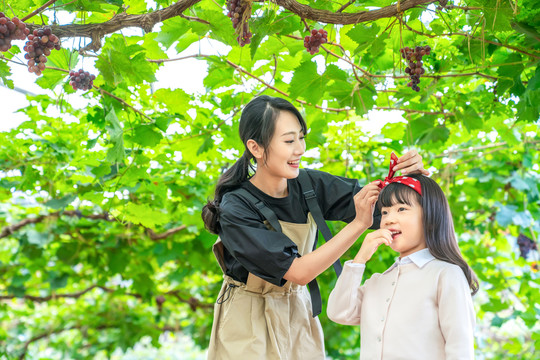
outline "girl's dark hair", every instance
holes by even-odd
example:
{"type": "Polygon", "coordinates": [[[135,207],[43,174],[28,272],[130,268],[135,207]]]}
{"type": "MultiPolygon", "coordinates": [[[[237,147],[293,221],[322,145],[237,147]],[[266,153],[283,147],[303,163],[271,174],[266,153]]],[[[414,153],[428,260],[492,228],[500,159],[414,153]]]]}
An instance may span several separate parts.
{"type": "Polygon", "coordinates": [[[435,258],[457,265],[463,270],[471,290],[472,295],[476,294],[479,288],[479,282],[474,272],[464,259],[460,251],[455,234],[452,216],[447,200],[442,190],[434,180],[422,175],[410,175],[409,177],[419,180],[421,185],[422,196],[408,186],[397,183],[391,183],[384,188],[379,195],[378,204],[379,208],[393,206],[394,204],[401,203],[412,206],[413,200],[420,204],[423,210],[423,219],[424,234],[427,247],[435,258]]]}
{"type": "MultiPolygon", "coordinates": [[[[258,145],[267,150],[274,133],[276,121],[281,111],[287,111],[295,115],[298,119],[304,133],[307,134],[307,126],[300,112],[287,100],[280,98],[263,95],[255,98],[250,101],[243,110],[240,120],[239,129],[239,135],[245,147],[244,153],[232,166],[221,175],[216,186],[213,200],[209,200],[202,210],[202,218],[207,229],[211,232],[217,234],[220,229],[218,219],[219,205],[224,194],[239,187],[241,183],[251,178],[254,169],[253,156],[247,148],[247,140],[252,139],[258,143],[258,145]]],[[[269,153],[266,151],[265,156],[269,153]]]]}

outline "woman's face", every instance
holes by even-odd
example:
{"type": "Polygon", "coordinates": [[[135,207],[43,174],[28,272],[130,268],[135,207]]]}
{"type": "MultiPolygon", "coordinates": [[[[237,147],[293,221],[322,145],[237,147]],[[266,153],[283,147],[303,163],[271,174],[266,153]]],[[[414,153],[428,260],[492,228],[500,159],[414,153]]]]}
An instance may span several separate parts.
{"type": "Polygon", "coordinates": [[[274,134],[267,149],[265,149],[265,155],[262,160],[257,163],[257,173],[261,172],[265,176],[292,179],[297,177],[299,173],[299,165],[301,157],[304,153],[306,148],[303,131],[299,121],[295,115],[287,111],[280,111],[276,121],[274,134]]]}

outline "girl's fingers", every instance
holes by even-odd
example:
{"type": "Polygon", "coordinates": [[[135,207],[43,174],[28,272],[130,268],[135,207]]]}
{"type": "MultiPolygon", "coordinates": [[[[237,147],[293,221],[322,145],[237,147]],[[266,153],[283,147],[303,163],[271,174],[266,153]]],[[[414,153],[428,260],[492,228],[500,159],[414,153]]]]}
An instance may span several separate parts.
{"type": "Polygon", "coordinates": [[[392,236],[390,231],[386,229],[381,229],[381,238],[385,244],[389,246],[392,242],[392,236]]]}

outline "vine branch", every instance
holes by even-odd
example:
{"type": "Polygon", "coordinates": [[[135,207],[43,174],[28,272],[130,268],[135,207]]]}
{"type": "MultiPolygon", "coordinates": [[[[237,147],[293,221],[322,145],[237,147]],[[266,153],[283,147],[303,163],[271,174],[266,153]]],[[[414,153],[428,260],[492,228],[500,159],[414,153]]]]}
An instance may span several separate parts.
{"type": "Polygon", "coordinates": [[[25,21],[37,14],[41,12],[49,6],[57,1],[58,0],[49,0],[43,5],[37,9],[33,11],[33,12],[26,16],[21,19],[20,20],[24,22],[25,21]]]}
{"type": "MultiPolygon", "coordinates": [[[[79,292],[73,293],[57,294],[53,294],[46,296],[34,296],[26,294],[22,296],[8,295],[0,295],[0,300],[11,300],[16,298],[20,298],[39,303],[47,302],[53,300],[66,298],[77,299],[95,289],[100,289],[105,292],[111,294],[116,293],[119,295],[123,295],[137,298],[138,299],[143,299],[142,295],[134,293],[129,293],[119,292],[116,290],[95,284],[79,292]]],[[[194,312],[197,308],[210,309],[215,305],[212,303],[204,303],[193,297],[187,298],[181,297],[179,290],[175,290],[151,296],[156,298],[162,296],[171,296],[175,298],[179,301],[188,305],[194,312]]]]}
{"type": "MultiPolygon", "coordinates": [[[[82,50],[91,50],[96,51],[101,48],[101,40],[105,35],[113,33],[125,28],[132,27],[137,27],[142,29],[146,32],[152,32],[153,28],[156,24],[177,16],[181,16],[184,11],[202,0],[180,0],[169,7],[144,14],[138,14],[134,15],[123,12],[116,14],[109,20],[103,23],[83,24],[51,25],[52,32],[60,38],[67,37],[86,37],[92,39],[91,43],[82,50]]],[[[36,24],[26,24],[31,31],[41,26],[36,24]]],[[[189,20],[195,20],[194,18],[189,20]]]]}
{"type": "Polygon", "coordinates": [[[355,13],[330,12],[326,10],[314,9],[309,6],[301,4],[294,0],[273,0],[277,4],[303,18],[329,24],[335,24],[348,25],[377,20],[383,18],[387,18],[395,16],[399,13],[415,7],[419,5],[426,5],[439,1],[437,0],[405,0],[399,2],[399,12],[397,4],[387,6],[380,9],[355,13]]]}
{"type": "MultiPolygon", "coordinates": [[[[0,233],[0,239],[8,236],[16,232],[27,225],[40,223],[47,219],[53,218],[57,218],[61,216],[82,217],[94,220],[102,220],[112,222],[116,222],[116,220],[110,217],[108,213],[84,215],[79,210],[67,210],[60,212],[53,213],[46,215],[41,215],[34,218],[27,218],[13,225],[7,226],[2,229],[0,233]]],[[[144,227],[147,235],[154,241],[161,240],[170,236],[187,228],[187,225],[182,225],[168,230],[162,233],[155,233],[151,228],[144,227]]]]}
{"type": "MultiPolygon", "coordinates": [[[[530,53],[517,47],[489,40],[482,38],[476,37],[466,33],[454,32],[439,34],[428,34],[417,30],[412,28],[404,22],[403,24],[411,31],[420,35],[432,38],[444,36],[461,36],[469,38],[472,40],[476,40],[485,42],[490,44],[507,48],[521,53],[532,57],[540,60],[540,56],[530,53]]],[[[534,51],[534,49],[530,49],[534,51]]]]}
{"type": "MultiPolygon", "coordinates": [[[[169,7],[144,14],[128,14],[124,12],[116,14],[109,20],[103,23],[83,24],[52,25],[51,29],[59,38],[70,37],[86,37],[92,39],[91,43],[82,49],[96,51],[101,48],[101,40],[104,36],[118,31],[124,28],[133,27],[142,28],[146,33],[151,32],[156,24],[177,16],[183,17],[191,21],[196,21],[208,24],[206,20],[183,15],[184,11],[202,0],[180,0],[169,7]]],[[[309,6],[301,4],[294,0],[273,0],[279,5],[304,19],[333,24],[340,24],[344,25],[372,21],[383,18],[392,17],[398,14],[397,5],[390,5],[380,9],[355,13],[349,13],[335,12],[326,10],[314,9],[309,6]]],[[[402,12],[420,5],[426,5],[439,0],[405,0],[400,2],[400,11],[402,12]]],[[[41,26],[36,24],[26,24],[31,31],[41,26]]]]}

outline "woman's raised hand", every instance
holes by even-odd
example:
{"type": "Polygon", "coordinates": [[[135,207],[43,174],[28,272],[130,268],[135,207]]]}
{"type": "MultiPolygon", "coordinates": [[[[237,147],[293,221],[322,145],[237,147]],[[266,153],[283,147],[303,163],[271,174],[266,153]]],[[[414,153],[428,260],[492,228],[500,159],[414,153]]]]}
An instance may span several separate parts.
{"type": "Polygon", "coordinates": [[[398,157],[397,165],[392,169],[395,171],[401,170],[401,174],[403,175],[419,173],[423,175],[429,175],[429,171],[426,170],[422,161],[422,156],[415,150],[411,150],[399,158],[398,157]]]}
{"type": "Polygon", "coordinates": [[[379,246],[384,243],[389,246],[392,242],[392,235],[390,230],[386,229],[379,229],[367,235],[364,240],[359,251],[352,262],[356,263],[365,264],[373,255],[379,246]]]}
{"type": "Polygon", "coordinates": [[[356,211],[356,215],[355,220],[361,223],[365,228],[369,228],[373,222],[373,210],[378,198],[379,194],[381,190],[378,186],[381,180],[376,180],[365,186],[354,196],[354,200],[356,211]]]}

